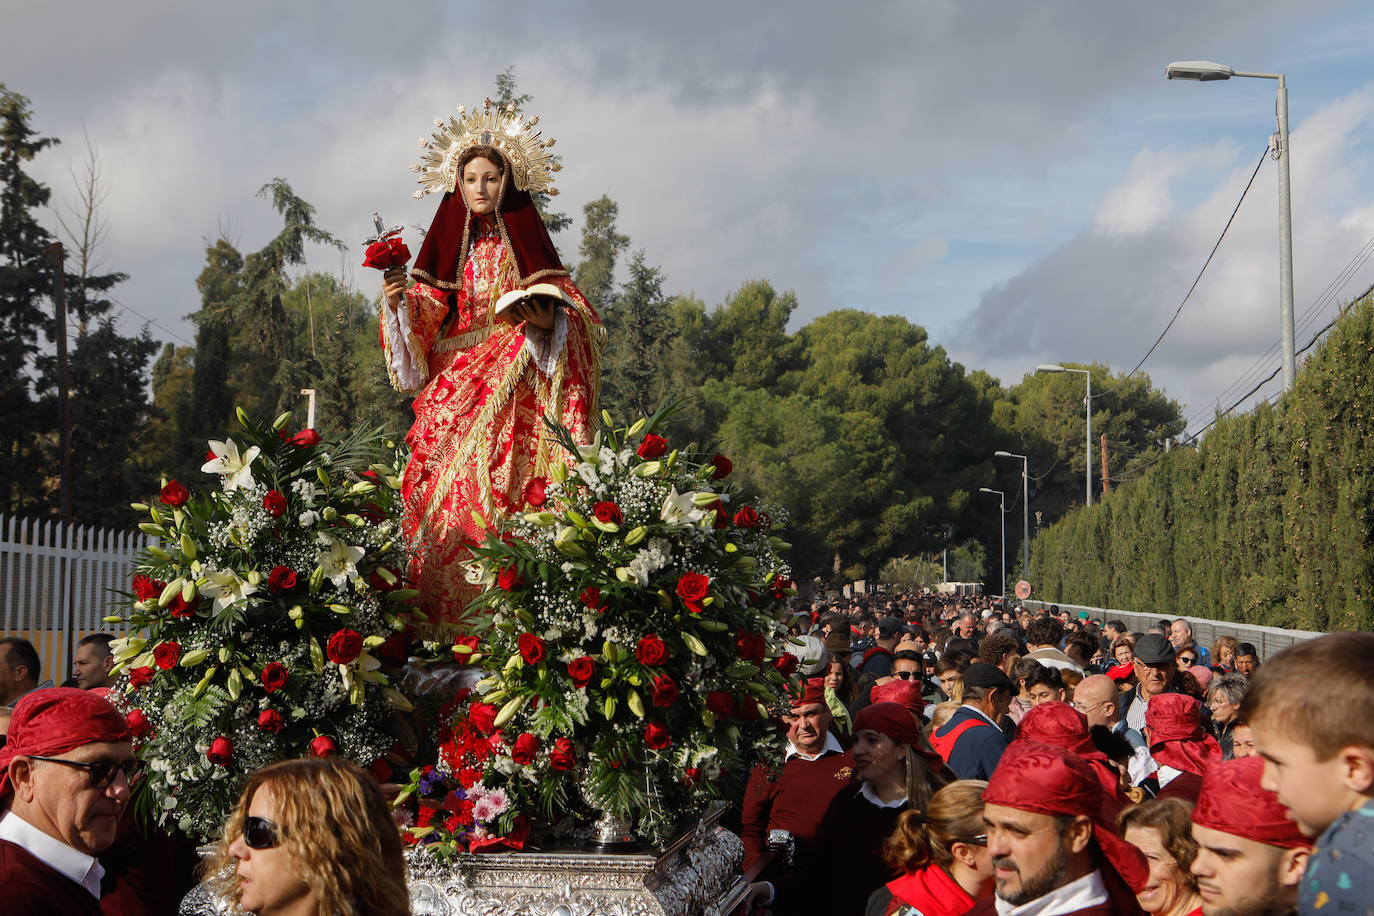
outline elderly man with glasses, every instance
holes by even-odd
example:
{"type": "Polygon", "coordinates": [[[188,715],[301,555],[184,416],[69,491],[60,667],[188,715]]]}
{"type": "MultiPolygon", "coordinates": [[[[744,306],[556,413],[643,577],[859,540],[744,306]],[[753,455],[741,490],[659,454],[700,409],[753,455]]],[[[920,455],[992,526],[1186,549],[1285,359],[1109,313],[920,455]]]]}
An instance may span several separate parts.
{"type": "Polygon", "coordinates": [[[10,723],[8,744],[0,752],[0,806],[9,805],[0,822],[0,896],[7,916],[34,914],[100,914],[100,888],[103,869],[95,857],[115,843],[121,816],[130,798],[130,771],[135,759],[126,720],[103,698],[76,688],[54,688],[30,693],[17,704],[10,723]]]}

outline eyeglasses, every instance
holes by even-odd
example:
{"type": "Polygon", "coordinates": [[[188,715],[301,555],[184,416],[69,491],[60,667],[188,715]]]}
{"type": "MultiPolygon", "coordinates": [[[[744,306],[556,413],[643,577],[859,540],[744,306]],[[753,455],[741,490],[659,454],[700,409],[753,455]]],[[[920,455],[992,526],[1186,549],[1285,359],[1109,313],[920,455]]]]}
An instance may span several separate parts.
{"type": "Polygon", "coordinates": [[[1196,664],[1199,658],[1192,656],[1180,655],[1176,658],[1178,662],[1186,666],[1192,666],[1196,664]]]}
{"type": "Polygon", "coordinates": [[[898,678],[905,680],[916,679],[920,679],[920,673],[913,671],[904,670],[900,671],[892,672],[892,676],[898,678]]]}
{"type": "Polygon", "coordinates": [[[986,847],[988,843],[988,836],[985,834],[980,834],[963,840],[966,844],[986,847]]]}
{"type": "Polygon", "coordinates": [[[92,762],[73,761],[61,758],[35,755],[23,755],[29,759],[55,763],[87,770],[91,788],[100,789],[108,788],[113,782],[117,773],[123,774],[127,783],[131,784],[136,780],[139,770],[139,760],[133,759],[119,761],[103,759],[92,762]]]}
{"type": "Polygon", "coordinates": [[[279,843],[276,826],[271,822],[261,817],[247,816],[244,821],[242,836],[245,844],[250,848],[260,850],[273,848],[279,843]]]}

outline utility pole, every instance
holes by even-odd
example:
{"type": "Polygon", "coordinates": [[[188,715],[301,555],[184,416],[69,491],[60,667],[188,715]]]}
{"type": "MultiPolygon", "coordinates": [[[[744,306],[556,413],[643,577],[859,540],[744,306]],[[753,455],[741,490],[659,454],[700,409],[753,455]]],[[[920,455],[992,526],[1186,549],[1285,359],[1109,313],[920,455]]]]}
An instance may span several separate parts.
{"type": "Polygon", "coordinates": [[[1100,440],[1101,444],[1101,474],[1102,492],[1104,496],[1108,493],[1110,488],[1108,467],[1107,438],[1103,433],[1100,440]]]}
{"type": "Polygon", "coordinates": [[[60,474],[59,507],[62,519],[69,524],[73,521],[72,471],[71,452],[71,425],[69,391],[69,377],[67,343],[67,320],[65,278],[64,247],[61,242],[56,242],[44,248],[44,253],[52,256],[54,267],[54,304],[57,329],[56,338],[59,396],[61,416],[59,427],[60,474]]]}

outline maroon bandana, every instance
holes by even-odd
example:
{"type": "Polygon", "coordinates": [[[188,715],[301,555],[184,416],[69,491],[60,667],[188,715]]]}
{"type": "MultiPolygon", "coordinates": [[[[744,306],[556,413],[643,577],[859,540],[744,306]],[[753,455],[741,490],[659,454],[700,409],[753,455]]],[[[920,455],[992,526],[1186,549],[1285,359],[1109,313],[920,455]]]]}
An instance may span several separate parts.
{"type": "Polygon", "coordinates": [[[1204,775],[1199,799],[1192,816],[1193,822],[1204,827],[1281,848],[1304,848],[1313,846],[1313,841],[1300,832],[1296,823],[1287,817],[1287,809],[1278,802],[1276,795],[1263,789],[1260,782],[1265,761],[1257,756],[1216,763],[1204,775]]]}
{"type": "Polygon", "coordinates": [[[133,740],[126,721],[107,700],[88,691],[72,688],[47,688],[33,691],[21,699],[15,707],[8,727],[8,742],[0,752],[0,800],[11,792],[8,770],[11,761],[18,756],[56,756],[84,745],[101,742],[115,743],[133,740]]]}

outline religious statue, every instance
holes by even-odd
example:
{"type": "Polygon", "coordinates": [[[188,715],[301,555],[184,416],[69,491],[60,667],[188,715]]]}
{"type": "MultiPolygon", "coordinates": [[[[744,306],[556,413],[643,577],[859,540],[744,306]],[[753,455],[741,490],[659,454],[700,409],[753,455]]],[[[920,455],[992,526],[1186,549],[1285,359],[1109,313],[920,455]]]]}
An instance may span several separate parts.
{"type": "Polygon", "coordinates": [[[540,503],[549,468],[567,458],[543,422],[546,416],[567,428],[578,442],[590,440],[590,417],[596,412],[605,328],[562,264],[530,193],[553,190],[551,173],[559,169],[536,128],[537,117],[527,121],[510,106],[499,108],[488,99],[481,109],[434,121],[438,130],[423,145],[419,198],[432,192],[444,195],[410,273],[415,282],[408,289],[404,267],[385,271],[381,337],[390,381],[402,393],[413,394],[415,419],[406,439],[413,455],[402,479],[404,532],[414,551],[409,577],[420,591],[423,609],[440,633],[463,629],[464,608],[478,590],[464,579],[471,550],[502,516],[540,503]],[[532,295],[506,297],[519,289],[532,295]]]}

